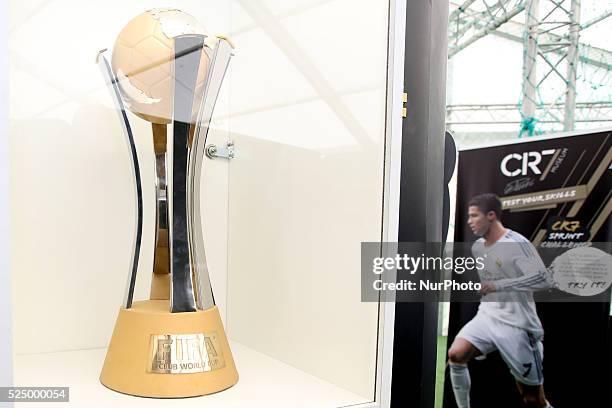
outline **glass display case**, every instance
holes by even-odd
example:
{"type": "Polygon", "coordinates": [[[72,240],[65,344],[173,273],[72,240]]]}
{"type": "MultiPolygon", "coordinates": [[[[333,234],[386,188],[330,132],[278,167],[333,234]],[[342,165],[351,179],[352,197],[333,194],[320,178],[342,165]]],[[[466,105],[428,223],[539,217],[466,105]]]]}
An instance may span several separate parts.
{"type": "MultiPolygon", "coordinates": [[[[9,1],[8,67],[9,71],[10,246],[13,383],[17,385],[70,387],[70,402],[75,406],[158,406],[177,405],[299,407],[379,406],[390,386],[393,304],[360,302],[360,242],[388,241],[397,231],[397,150],[397,127],[389,113],[401,111],[401,85],[394,45],[394,2],[310,1],[175,1],[171,6],[192,15],[209,33],[230,39],[235,51],[223,82],[209,129],[201,179],[202,232],[212,287],[240,377],[237,385],[214,395],[178,400],[141,399],[111,391],[99,383],[99,376],[130,271],[134,232],[134,188],[130,158],[115,107],[95,61],[101,49],[111,50],[120,31],[132,17],[161,5],[151,1],[110,1],[99,3],[59,0],[51,2],[9,1]]],[[[127,110],[140,160],[143,203],[143,231],[134,299],[149,299],[155,246],[155,152],[149,124],[127,110]]]]}

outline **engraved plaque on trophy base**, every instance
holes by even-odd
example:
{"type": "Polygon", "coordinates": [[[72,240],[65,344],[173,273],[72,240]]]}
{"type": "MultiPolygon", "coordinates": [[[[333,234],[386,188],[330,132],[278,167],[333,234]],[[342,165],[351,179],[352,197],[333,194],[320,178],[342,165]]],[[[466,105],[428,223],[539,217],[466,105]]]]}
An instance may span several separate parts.
{"type": "Polygon", "coordinates": [[[217,307],[185,313],[168,313],[169,300],[147,300],[133,303],[132,308],[120,310],[100,377],[100,381],[108,388],[127,394],[147,397],[168,398],[200,396],[221,391],[237,384],[238,376],[217,307]]]}

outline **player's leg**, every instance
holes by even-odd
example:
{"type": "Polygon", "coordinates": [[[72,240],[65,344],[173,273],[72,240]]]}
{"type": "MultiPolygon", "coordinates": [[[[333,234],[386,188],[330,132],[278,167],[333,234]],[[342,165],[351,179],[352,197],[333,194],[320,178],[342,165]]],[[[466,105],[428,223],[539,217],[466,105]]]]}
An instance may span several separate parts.
{"type": "Polygon", "coordinates": [[[482,353],[468,341],[462,338],[457,337],[448,352],[450,377],[456,403],[459,408],[470,408],[470,398],[471,380],[467,364],[474,357],[482,353]]]}
{"type": "MultiPolygon", "coordinates": [[[[543,384],[532,385],[524,384],[517,380],[517,386],[522,397],[527,407],[548,408],[553,408],[551,404],[546,400],[543,384]]],[[[543,349],[543,345],[542,341],[535,341],[531,335],[530,337],[530,344],[535,345],[533,353],[536,354],[536,363],[540,372],[542,372],[543,349]]],[[[544,381],[542,377],[540,381],[544,381]]]]}
{"type": "Polygon", "coordinates": [[[522,398],[527,408],[553,408],[546,399],[544,392],[544,388],[542,384],[538,385],[528,385],[517,381],[516,383],[522,398]]]}
{"type": "Polygon", "coordinates": [[[458,408],[470,408],[470,395],[471,381],[467,363],[475,357],[483,353],[487,353],[492,350],[493,345],[489,338],[487,323],[480,314],[476,316],[461,329],[450,348],[448,353],[450,377],[455,398],[458,408]]]}
{"type": "Polygon", "coordinates": [[[496,326],[494,341],[503,359],[506,363],[515,379],[520,393],[526,408],[552,408],[544,396],[542,363],[543,355],[543,344],[528,332],[522,329],[500,323],[496,326]]]}
{"type": "Polygon", "coordinates": [[[466,364],[473,358],[482,354],[474,345],[467,340],[460,337],[456,337],[448,352],[449,364],[466,364]]]}

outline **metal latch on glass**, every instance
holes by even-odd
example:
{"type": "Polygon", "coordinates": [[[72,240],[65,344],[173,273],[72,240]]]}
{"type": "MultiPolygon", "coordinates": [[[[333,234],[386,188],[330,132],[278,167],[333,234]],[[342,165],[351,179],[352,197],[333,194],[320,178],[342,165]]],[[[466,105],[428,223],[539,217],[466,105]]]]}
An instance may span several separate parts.
{"type": "Polygon", "coordinates": [[[232,159],[235,158],[234,144],[231,140],[226,143],[225,147],[220,147],[214,144],[210,144],[206,146],[205,152],[207,157],[211,159],[218,158],[232,159]]]}

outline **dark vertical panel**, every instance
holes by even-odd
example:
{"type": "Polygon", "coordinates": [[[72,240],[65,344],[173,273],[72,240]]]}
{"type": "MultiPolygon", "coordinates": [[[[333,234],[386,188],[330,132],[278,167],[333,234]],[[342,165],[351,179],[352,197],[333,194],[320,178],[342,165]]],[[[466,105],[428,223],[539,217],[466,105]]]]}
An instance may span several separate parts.
{"type": "MultiPolygon", "coordinates": [[[[406,31],[404,88],[408,95],[407,110],[409,115],[404,120],[402,131],[402,156],[400,196],[400,226],[398,242],[440,242],[442,229],[443,175],[446,65],[448,2],[440,1],[408,0],[406,8],[406,31]]],[[[396,309],[391,406],[432,408],[434,403],[438,303],[397,303],[396,309]]]]}

